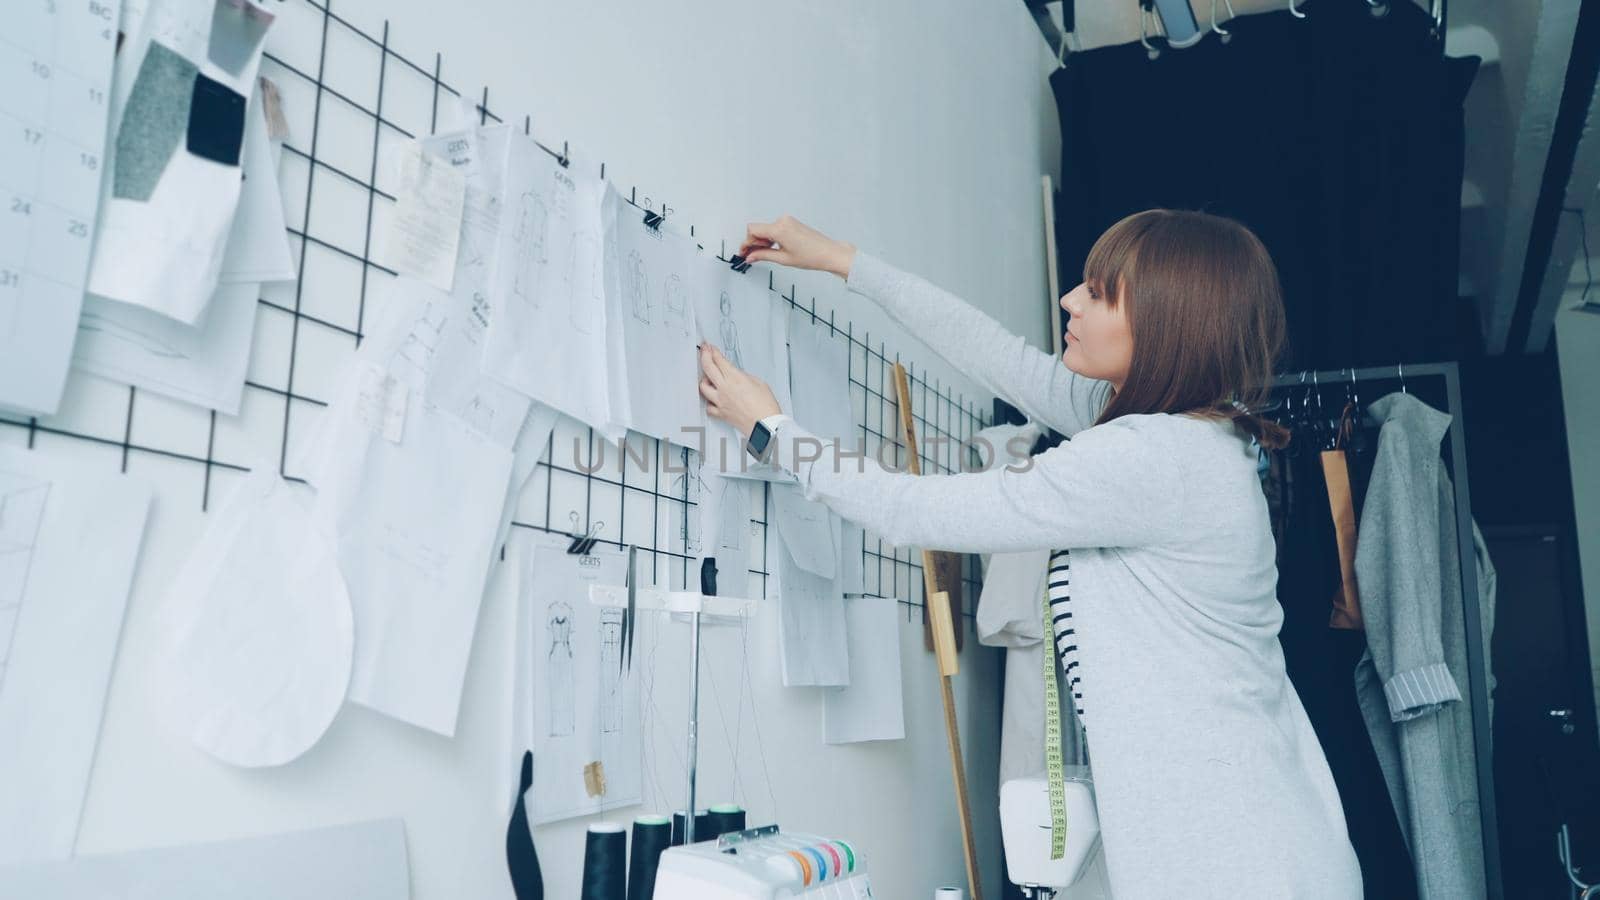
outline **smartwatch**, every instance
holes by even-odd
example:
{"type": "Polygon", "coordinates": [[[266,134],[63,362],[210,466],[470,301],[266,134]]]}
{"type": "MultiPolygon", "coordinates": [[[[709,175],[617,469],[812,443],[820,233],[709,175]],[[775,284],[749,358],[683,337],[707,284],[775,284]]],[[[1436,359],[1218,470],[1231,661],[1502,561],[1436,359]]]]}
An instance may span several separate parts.
{"type": "Polygon", "coordinates": [[[757,421],[747,442],[746,448],[748,452],[758,460],[764,460],[766,452],[772,436],[771,430],[761,421],[757,421]]]}

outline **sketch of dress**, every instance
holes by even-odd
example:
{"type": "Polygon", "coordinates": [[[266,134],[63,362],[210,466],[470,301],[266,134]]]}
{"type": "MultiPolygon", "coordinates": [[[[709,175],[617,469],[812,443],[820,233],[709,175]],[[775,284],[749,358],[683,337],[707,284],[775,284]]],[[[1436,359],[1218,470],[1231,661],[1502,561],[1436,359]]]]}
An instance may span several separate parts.
{"type": "Polygon", "coordinates": [[[680,327],[685,335],[692,334],[689,319],[687,290],[678,273],[670,273],[666,279],[663,292],[666,320],[669,325],[680,327]]]}
{"type": "Polygon", "coordinates": [[[548,208],[543,197],[529,190],[521,195],[515,239],[519,252],[512,289],[515,295],[536,308],[541,305],[538,286],[540,272],[547,262],[545,247],[548,217],[548,208]]]}
{"type": "Polygon", "coordinates": [[[647,276],[642,259],[637,250],[630,250],[627,266],[623,271],[624,291],[631,301],[632,313],[637,320],[645,324],[651,324],[651,312],[647,286],[647,276]]]}
{"type": "Polygon", "coordinates": [[[50,487],[49,483],[0,471],[0,687],[3,685],[29,570],[50,487]]]}
{"type": "Polygon", "coordinates": [[[600,732],[605,733],[616,733],[622,730],[622,712],[621,673],[622,651],[621,637],[624,612],[619,608],[605,608],[600,613],[600,636],[599,710],[600,732]]]}
{"type": "Polygon", "coordinates": [[[725,356],[738,368],[744,369],[739,344],[737,325],[732,315],[732,302],[727,292],[723,291],[720,296],[720,316],[719,329],[721,340],[721,348],[725,356]]]}
{"type": "Polygon", "coordinates": [[[549,732],[550,737],[570,736],[574,733],[576,696],[572,610],[567,603],[556,601],[548,605],[549,648],[547,654],[545,677],[548,694],[549,732]]]}

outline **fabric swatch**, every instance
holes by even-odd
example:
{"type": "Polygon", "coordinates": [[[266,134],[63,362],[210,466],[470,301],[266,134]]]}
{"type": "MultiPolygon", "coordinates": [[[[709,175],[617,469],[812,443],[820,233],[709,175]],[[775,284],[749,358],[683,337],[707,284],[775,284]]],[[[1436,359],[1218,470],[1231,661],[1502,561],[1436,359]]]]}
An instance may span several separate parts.
{"type": "Polygon", "coordinates": [[[208,56],[211,62],[237,78],[242,75],[255,54],[274,19],[273,15],[244,0],[217,0],[211,23],[208,56]]]}
{"type": "Polygon", "coordinates": [[[189,112],[187,147],[190,152],[200,157],[231,166],[239,166],[245,120],[246,97],[231,88],[203,74],[198,74],[194,80],[192,101],[189,112]]]}
{"type": "Polygon", "coordinates": [[[193,63],[160,43],[152,41],[140,65],[116,138],[116,157],[113,184],[113,197],[147,203],[174,153],[189,121],[194,79],[198,76],[198,69],[193,63]]]}

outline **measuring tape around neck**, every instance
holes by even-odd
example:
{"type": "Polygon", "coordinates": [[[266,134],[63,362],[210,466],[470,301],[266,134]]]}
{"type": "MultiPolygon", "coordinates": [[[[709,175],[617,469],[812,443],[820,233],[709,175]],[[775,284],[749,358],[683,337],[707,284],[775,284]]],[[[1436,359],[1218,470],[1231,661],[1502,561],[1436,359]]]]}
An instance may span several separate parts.
{"type": "Polygon", "coordinates": [[[1064,857],[1067,824],[1065,806],[1063,746],[1058,684],[1056,674],[1056,644],[1051,613],[1049,593],[1047,587],[1042,592],[1043,602],[1043,674],[1045,689],[1045,754],[1051,823],[1051,860],[1058,860],[1064,857]]]}

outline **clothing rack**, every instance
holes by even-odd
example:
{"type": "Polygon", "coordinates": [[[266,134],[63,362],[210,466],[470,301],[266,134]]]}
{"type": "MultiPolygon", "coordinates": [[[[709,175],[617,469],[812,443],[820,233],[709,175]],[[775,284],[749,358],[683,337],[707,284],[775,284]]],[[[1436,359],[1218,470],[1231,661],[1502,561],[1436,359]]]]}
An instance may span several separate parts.
{"type": "Polygon", "coordinates": [[[1486,650],[1479,609],[1479,594],[1469,489],[1465,434],[1459,370],[1456,362],[1435,363],[1286,373],[1275,378],[1274,389],[1326,387],[1335,388],[1351,383],[1396,382],[1404,389],[1414,382],[1443,379],[1446,398],[1444,412],[1451,416],[1446,451],[1452,473],[1468,668],[1468,692],[1471,704],[1487,894],[1491,900],[1504,898],[1498,840],[1490,719],[1488,710],[1486,650]]]}

